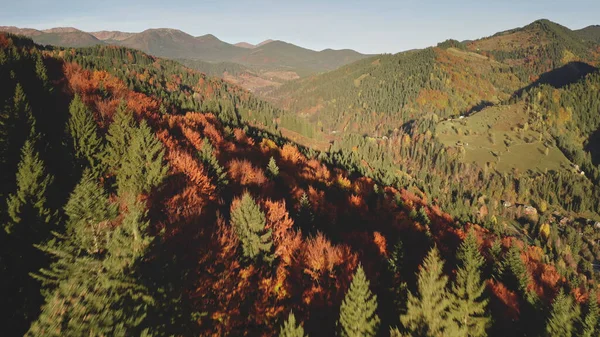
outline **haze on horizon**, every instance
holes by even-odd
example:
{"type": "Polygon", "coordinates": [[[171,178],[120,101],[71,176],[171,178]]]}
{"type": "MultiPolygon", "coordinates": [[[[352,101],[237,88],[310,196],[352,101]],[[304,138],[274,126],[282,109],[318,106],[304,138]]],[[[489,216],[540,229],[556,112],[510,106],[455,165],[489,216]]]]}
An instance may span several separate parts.
{"type": "Polygon", "coordinates": [[[283,40],[303,47],[319,50],[327,48],[340,49],[353,49],[363,53],[393,53],[405,50],[430,46],[449,38],[460,40],[474,39],[491,35],[499,31],[526,25],[544,17],[574,30],[600,23],[600,2],[592,0],[564,1],[517,1],[513,0],[490,2],[466,0],[458,4],[450,4],[443,1],[398,1],[378,0],[367,3],[355,0],[319,2],[314,0],[291,3],[267,0],[247,1],[218,1],[214,0],[200,1],[181,0],[165,2],[156,0],[123,2],[117,0],[97,1],[85,1],[67,0],[58,2],[45,0],[26,0],[15,2],[4,2],[0,17],[0,25],[14,26],[25,28],[46,29],[56,27],[73,27],[86,31],[113,30],[129,32],[139,32],[149,28],[175,28],[195,36],[212,34],[229,43],[245,42],[256,44],[268,39],[283,40]]]}

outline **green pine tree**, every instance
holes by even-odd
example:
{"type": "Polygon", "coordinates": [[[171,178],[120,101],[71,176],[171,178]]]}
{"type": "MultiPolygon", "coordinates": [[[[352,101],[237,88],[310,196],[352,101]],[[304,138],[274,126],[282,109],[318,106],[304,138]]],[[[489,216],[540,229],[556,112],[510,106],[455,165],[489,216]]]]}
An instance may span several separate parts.
{"type": "Polygon", "coordinates": [[[98,129],[92,113],[84,104],[79,95],[75,95],[69,106],[70,115],[67,127],[73,143],[75,157],[83,162],[79,163],[83,166],[89,166],[95,170],[99,169],[99,161],[102,150],[102,140],[98,135],[98,129]]]}
{"type": "Polygon", "coordinates": [[[106,246],[109,239],[110,220],[116,217],[117,210],[116,205],[109,203],[108,198],[104,190],[95,179],[95,175],[89,169],[85,170],[79,183],[74,189],[67,203],[64,208],[69,220],[66,227],[67,233],[78,249],[85,251],[90,255],[101,254],[106,250],[106,246]]]}
{"type": "MultiPolygon", "coordinates": [[[[17,165],[20,160],[20,153],[17,149],[21,149],[30,135],[35,135],[32,131],[35,123],[29,103],[21,84],[17,83],[13,97],[0,111],[0,197],[4,200],[7,194],[13,192],[15,188],[15,176],[17,169],[17,165]]],[[[3,210],[0,210],[0,216],[1,214],[3,210]]]]}
{"type": "Polygon", "coordinates": [[[8,224],[4,228],[6,232],[11,233],[15,226],[23,226],[27,227],[26,231],[38,239],[44,236],[44,233],[49,233],[49,226],[52,214],[51,210],[46,206],[47,202],[47,189],[54,179],[45,172],[45,166],[34,147],[34,142],[31,140],[27,140],[21,151],[21,160],[18,166],[17,176],[16,174],[17,189],[16,193],[9,195],[7,202],[7,207],[10,220],[8,224]],[[24,217],[30,218],[23,222],[24,217]]]}
{"type": "Polygon", "coordinates": [[[427,214],[426,209],[425,207],[421,207],[418,212],[418,216],[417,217],[418,221],[422,223],[422,224],[429,225],[431,222],[427,214]]]}
{"type": "Polygon", "coordinates": [[[297,324],[294,314],[291,310],[287,320],[281,328],[280,327],[279,337],[304,337],[308,336],[304,333],[303,327],[299,324],[297,324]]]}
{"type": "Polygon", "coordinates": [[[486,329],[490,323],[490,318],[486,313],[486,308],[489,301],[483,297],[485,289],[485,285],[481,277],[481,269],[485,263],[484,257],[480,254],[476,236],[474,231],[470,231],[457,252],[458,264],[458,269],[455,283],[453,287],[453,292],[455,296],[455,303],[453,307],[453,314],[458,325],[462,336],[486,336],[486,329]]]}
{"type": "Polygon", "coordinates": [[[119,106],[108,129],[106,137],[107,144],[103,158],[103,160],[106,166],[115,172],[119,169],[123,158],[127,152],[131,142],[132,135],[132,131],[135,127],[135,121],[131,112],[127,110],[126,104],[123,101],[119,106]]]}
{"type": "Polygon", "coordinates": [[[311,204],[309,199],[306,193],[303,193],[299,201],[299,208],[296,219],[295,218],[296,222],[304,232],[309,233],[314,233],[315,231],[314,220],[314,216],[311,204]]]}
{"type": "Polygon", "coordinates": [[[503,262],[501,269],[504,273],[509,272],[508,277],[513,281],[530,304],[535,305],[539,300],[536,293],[528,288],[528,285],[531,277],[524,262],[521,258],[521,251],[518,246],[512,245],[509,249],[503,262]]]}
{"type": "Polygon", "coordinates": [[[50,268],[41,270],[35,276],[45,287],[44,291],[46,300],[39,317],[31,326],[27,336],[123,336],[137,335],[143,332],[141,325],[153,300],[145,286],[141,284],[136,273],[136,265],[151,240],[145,233],[146,226],[144,205],[134,201],[128,205],[120,223],[115,227],[116,206],[110,203],[107,196],[90,171],[86,170],[80,182],[73,191],[64,211],[68,217],[66,235],[56,234],[57,239],[38,247],[56,260],[50,268]]]}
{"type": "Polygon", "coordinates": [[[279,174],[279,168],[276,163],[275,159],[272,157],[271,156],[269,162],[267,166],[267,171],[270,177],[273,178],[277,177],[279,174]]]}
{"type": "Polygon", "coordinates": [[[592,289],[589,293],[588,305],[587,306],[587,311],[582,323],[583,330],[581,336],[584,337],[591,337],[599,335],[600,331],[599,323],[600,317],[600,310],[598,304],[597,298],[596,291],[592,289]]]}
{"type": "Polygon", "coordinates": [[[145,121],[142,121],[139,127],[130,129],[131,136],[130,143],[126,151],[123,155],[116,177],[119,194],[128,193],[135,195],[148,192],[154,187],[158,186],[166,176],[168,168],[164,161],[164,151],[163,144],[156,137],[148,126],[145,121]]]}
{"type": "Polygon", "coordinates": [[[231,208],[231,223],[242,245],[244,257],[255,260],[259,257],[268,262],[273,261],[271,230],[266,230],[265,227],[266,222],[264,213],[260,209],[248,192],[243,194],[239,203],[231,208]]]}
{"type": "Polygon", "coordinates": [[[552,337],[556,336],[565,337],[569,337],[573,335],[575,322],[579,314],[579,306],[575,304],[573,299],[570,295],[566,294],[561,290],[554,300],[549,318],[546,325],[546,330],[547,336],[552,337]]]}
{"type": "Polygon", "coordinates": [[[458,328],[451,316],[451,312],[453,300],[453,296],[447,289],[448,278],[442,272],[443,266],[443,262],[440,257],[438,249],[434,247],[426,257],[418,275],[418,294],[408,294],[407,312],[400,317],[401,322],[408,331],[410,335],[417,336],[429,336],[433,337],[460,336],[458,333],[458,328]]]}
{"type": "Polygon", "coordinates": [[[36,66],[36,73],[37,77],[41,80],[45,87],[48,83],[48,77],[46,68],[43,62],[43,59],[40,53],[37,53],[36,63],[35,68],[36,66]]]}
{"type": "Polygon", "coordinates": [[[9,196],[7,201],[8,221],[3,226],[5,233],[6,241],[1,248],[2,252],[1,261],[6,267],[6,272],[2,276],[0,291],[3,312],[8,313],[7,318],[10,323],[9,334],[22,335],[26,330],[32,320],[36,317],[43,299],[40,293],[40,284],[28,274],[48,265],[48,260],[41,251],[37,250],[34,246],[48,239],[51,231],[54,227],[53,218],[54,214],[47,205],[48,196],[47,191],[53,180],[52,176],[46,173],[44,164],[39,157],[32,140],[27,140],[21,151],[21,158],[16,176],[17,191],[9,196]]]}
{"type": "Polygon", "coordinates": [[[340,336],[347,337],[360,337],[375,336],[378,330],[380,321],[376,313],[377,307],[377,296],[372,293],[369,288],[370,284],[365,275],[362,265],[359,265],[354,275],[349,289],[340,307],[340,316],[338,324],[340,331],[340,336]]]}
{"type": "Polygon", "coordinates": [[[220,165],[214,153],[214,149],[208,138],[204,138],[201,149],[199,153],[200,160],[208,167],[208,173],[212,178],[218,188],[222,188],[228,184],[227,173],[225,169],[220,165]]]}

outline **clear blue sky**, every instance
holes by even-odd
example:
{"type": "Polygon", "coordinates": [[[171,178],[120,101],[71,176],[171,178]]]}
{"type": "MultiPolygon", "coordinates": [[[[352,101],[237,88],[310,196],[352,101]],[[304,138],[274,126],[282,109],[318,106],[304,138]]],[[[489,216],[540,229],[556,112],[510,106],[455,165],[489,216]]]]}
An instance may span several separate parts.
{"type": "Polygon", "coordinates": [[[232,43],[243,41],[257,43],[268,38],[283,40],[305,47],[318,50],[326,48],[352,48],[364,53],[398,52],[404,50],[429,46],[449,38],[461,40],[487,36],[499,31],[525,25],[539,18],[546,18],[576,30],[594,24],[600,24],[600,0],[493,0],[467,0],[452,4],[448,1],[364,0],[317,1],[311,0],[298,1],[278,0],[233,1],[217,0],[152,0],[138,1],[96,0],[0,0],[0,25],[9,25],[42,29],[60,26],[72,26],[86,31],[105,30],[116,30],[137,32],[150,28],[168,27],[182,30],[195,36],[211,33],[223,40],[232,43]]]}

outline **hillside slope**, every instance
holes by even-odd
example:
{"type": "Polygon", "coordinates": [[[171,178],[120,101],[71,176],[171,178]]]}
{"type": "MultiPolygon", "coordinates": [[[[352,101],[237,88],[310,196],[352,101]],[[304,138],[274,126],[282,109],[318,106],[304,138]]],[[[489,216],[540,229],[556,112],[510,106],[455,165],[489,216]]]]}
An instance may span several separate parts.
{"type": "Polygon", "coordinates": [[[563,85],[577,80],[594,69],[600,59],[600,46],[582,39],[569,29],[546,20],[539,20],[525,27],[499,33],[491,37],[471,41],[466,44],[451,40],[441,43],[435,48],[378,56],[356,62],[331,72],[287,83],[272,95],[272,100],[284,108],[321,123],[331,132],[349,131],[372,132],[381,129],[380,135],[422,115],[433,113],[440,118],[469,114],[484,107],[507,99],[529,85],[564,80],[563,85]],[[564,66],[561,72],[551,72],[564,66]]]}
{"type": "Polygon", "coordinates": [[[54,28],[42,31],[33,29],[12,27],[4,26],[0,26],[0,31],[27,36],[32,38],[37,43],[43,45],[50,45],[66,47],[86,47],[104,43],[91,34],[70,27],[54,28]]]}
{"type": "Polygon", "coordinates": [[[600,25],[592,25],[579,30],[574,31],[581,37],[581,38],[598,43],[599,45],[600,43],[600,25]]]}
{"type": "Polygon", "coordinates": [[[600,47],[593,42],[582,40],[578,33],[551,21],[542,19],[520,28],[498,33],[491,37],[480,39],[467,44],[468,49],[492,56],[497,60],[520,68],[523,73],[535,78],[541,74],[564,65],[570,62],[580,61],[589,63],[593,65],[597,65],[600,47]]]}
{"type": "Polygon", "coordinates": [[[382,55],[359,61],[328,73],[294,81],[286,84],[273,94],[273,99],[286,109],[306,116],[312,120],[320,122],[330,131],[345,131],[374,132],[378,129],[383,134],[389,130],[401,127],[403,123],[428,113],[434,113],[441,117],[456,116],[487,102],[495,102],[508,98],[511,94],[525,83],[512,74],[509,66],[489,59],[481,55],[454,48],[430,48],[422,50],[401,53],[394,55],[382,55]]]}

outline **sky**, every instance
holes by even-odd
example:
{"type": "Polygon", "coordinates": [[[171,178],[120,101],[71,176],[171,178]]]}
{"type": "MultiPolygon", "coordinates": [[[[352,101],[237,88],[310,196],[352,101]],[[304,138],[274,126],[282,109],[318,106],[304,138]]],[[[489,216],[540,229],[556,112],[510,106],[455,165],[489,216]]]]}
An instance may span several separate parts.
{"type": "Polygon", "coordinates": [[[476,0],[455,1],[403,0],[348,0],[322,1],[256,0],[252,1],[232,0],[153,0],[135,1],[101,0],[0,0],[0,25],[41,29],[69,26],[86,31],[113,30],[139,32],[149,28],[176,28],[195,36],[211,33],[226,42],[235,43],[243,41],[255,44],[267,39],[281,40],[314,50],[350,48],[363,53],[392,53],[434,45],[449,38],[460,40],[473,39],[488,36],[500,31],[523,26],[541,18],[545,18],[573,29],[577,29],[600,23],[600,0],[476,0]]]}

